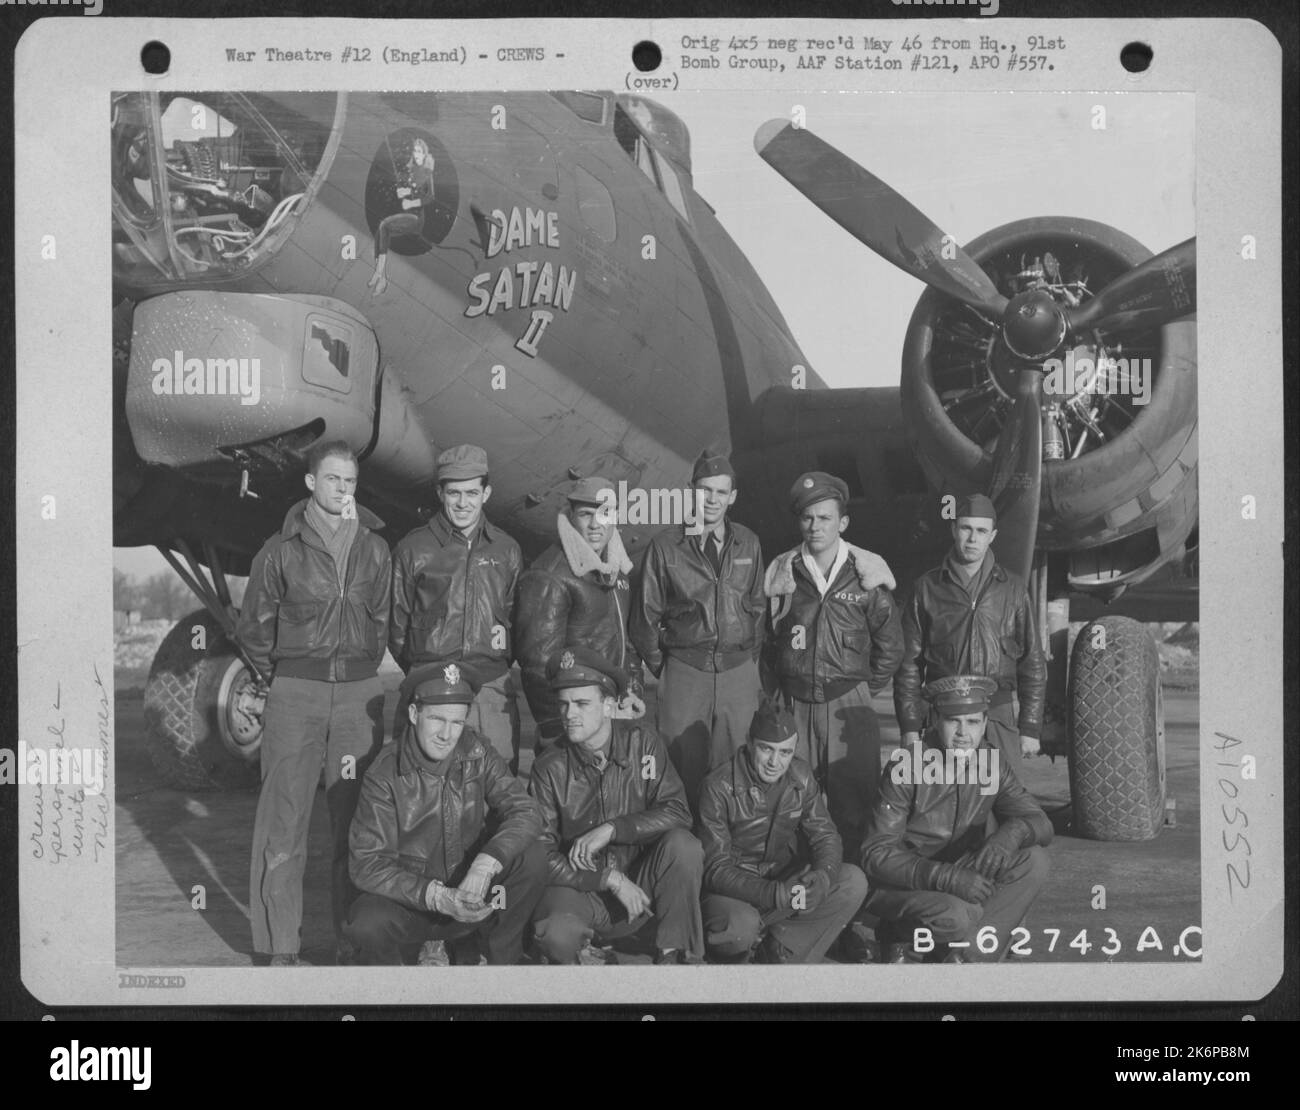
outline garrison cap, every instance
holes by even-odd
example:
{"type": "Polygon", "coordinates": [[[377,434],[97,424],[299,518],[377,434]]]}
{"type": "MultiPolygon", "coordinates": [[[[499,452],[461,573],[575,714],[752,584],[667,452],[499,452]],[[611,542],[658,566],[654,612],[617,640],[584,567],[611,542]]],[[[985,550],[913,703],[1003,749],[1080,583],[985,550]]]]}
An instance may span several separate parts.
{"type": "Polygon", "coordinates": [[[798,737],[797,727],[793,717],[786,709],[768,698],[760,704],[753,717],[748,731],[749,739],[756,741],[778,744],[798,737]]]}
{"type": "Polygon", "coordinates": [[[417,705],[444,704],[471,704],[482,683],[472,669],[457,661],[445,661],[424,665],[413,670],[403,683],[403,691],[409,694],[410,703],[417,705]]]}
{"type": "Polygon", "coordinates": [[[975,518],[988,518],[996,525],[997,517],[995,508],[992,501],[985,495],[981,493],[975,493],[967,496],[959,500],[956,514],[958,518],[966,517],[975,518]]]}
{"type": "Polygon", "coordinates": [[[693,485],[702,479],[721,476],[729,476],[734,484],[735,478],[735,472],[727,456],[720,454],[712,454],[706,450],[699,457],[695,462],[691,479],[693,485]]]}
{"type": "Polygon", "coordinates": [[[795,514],[800,514],[808,506],[827,499],[835,499],[839,501],[842,509],[847,504],[849,497],[848,486],[843,480],[825,472],[813,471],[801,475],[796,481],[790,491],[790,501],[791,511],[795,514]]]}
{"type": "Polygon", "coordinates": [[[549,688],[553,691],[572,687],[597,686],[607,696],[615,697],[627,688],[628,680],[625,672],[589,648],[573,645],[556,652],[548,661],[546,675],[549,688]]]}
{"type": "Polygon", "coordinates": [[[599,506],[613,503],[618,499],[614,484],[602,476],[590,476],[577,481],[566,496],[570,504],[593,505],[599,506]]]}
{"type": "Polygon", "coordinates": [[[464,444],[444,450],[437,458],[437,482],[467,480],[488,475],[489,471],[487,454],[482,448],[468,444],[464,444]]]}
{"type": "Polygon", "coordinates": [[[940,716],[954,716],[967,713],[987,711],[990,699],[997,689],[997,682],[992,678],[969,675],[955,675],[932,680],[923,687],[923,693],[940,716]]]}

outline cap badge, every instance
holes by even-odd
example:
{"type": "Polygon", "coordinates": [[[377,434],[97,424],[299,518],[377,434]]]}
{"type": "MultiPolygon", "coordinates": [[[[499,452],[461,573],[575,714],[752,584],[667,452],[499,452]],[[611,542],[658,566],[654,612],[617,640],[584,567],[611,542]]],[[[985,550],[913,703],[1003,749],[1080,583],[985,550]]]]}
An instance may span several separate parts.
{"type": "Polygon", "coordinates": [[[565,670],[569,670],[575,668],[575,658],[571,651],[566,651],[561,655],[560,662],[560,667],[565,670]]]}
{"type": "Polygon", "coordinates": [[[969,678],[963,677],[955,684],[955,690],[958,695],[965,697],[970,695],[971,691],[971,683],[969,678]]]}
{"type": "Polygon", "coordinates": [[[816,482],[811,478],[806,478],[803,483],[804,488],[812,488],[816,482]]]}
{"type": "Polygon", "coordinates": [[[459,684],[461,680],[461,675],[458,667],[454,664],[450,664],[443,669],[443,677],[448,686],[454,686],[459,684]]]}

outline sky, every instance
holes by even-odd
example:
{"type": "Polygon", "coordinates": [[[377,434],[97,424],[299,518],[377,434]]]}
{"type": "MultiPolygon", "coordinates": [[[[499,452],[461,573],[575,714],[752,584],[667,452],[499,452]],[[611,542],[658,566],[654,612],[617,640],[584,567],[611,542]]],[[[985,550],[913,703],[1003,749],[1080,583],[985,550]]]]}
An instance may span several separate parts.
{"type": "Polygon", "coordinates": [[[1061,94],[1013,92],[972,94],[810,93],[723,98],[719,93],[660,94],[659,100],[683,118],[691,130],[694,183],[767,285],[813,369],[831,386],[897,386],[906,324],[924,286],[857,242],[795,190],[753,152],[753,134],[767,118],[789,118],[793,103],[805,106],[807,128],[886,182],[961,244],[1014,219],[1054,215],[1086,218],[1110,224],[1158,253],[1194,235],[1194,98],[1189,94],[1061,94]],[[1106,109],[1104,130],[1093,127],[1095,105],[1106,109]]]}
{"type": "MultiPolygon", "coordinates": [[[[1007,222],[1035,216],[1073,216],[1109,223],[1157,253],[1194,235],[1194,97],[1186,93],[977,93],[730,93],[710,92],[661,93],[656,98],[682,118],[691,132],[694,184],[753,265],[780,307],[810,366],[832,387],[897,386],[906,324],[924,286],[859,244],[791,187],[753,151],[753,134],[768,118],[788,118],[795,103],[805,107],[806,127],[885,181],[961,244],[1007,222]],[[1105,129],[1094,126],[1097,106],[1105,109],[1105,129]]],[[[167,568],[160,556],[149,548],[115,551],[115,566],[139,578],[167,568]]]]}

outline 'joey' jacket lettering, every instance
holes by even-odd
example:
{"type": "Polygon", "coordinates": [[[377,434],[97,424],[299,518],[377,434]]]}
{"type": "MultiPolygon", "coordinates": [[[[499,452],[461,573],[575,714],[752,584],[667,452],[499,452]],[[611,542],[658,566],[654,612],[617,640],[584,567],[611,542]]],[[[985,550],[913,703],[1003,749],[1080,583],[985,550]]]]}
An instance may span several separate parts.
{"type": "Polygon", "coordinates": [[[795,586],[787,611],[775,622],[764,649],[766,666],[785,694],[806,702],[832,701],[865,680],[873,694],[886,687],[898,666],[904,649],[898,612],[890,592],[884,586],[864,590],[851,560],[847,560],[823,598],[799,557],[792,561],[795,586]]]}
{"type": "Polygon", "coordinates": [[[826,803],[807,763],[796,757],[780,780],[770,789],[752,770],[747,746],[736,753],[730,762],[712,771],[701,786],[698,832],[705,854],[703,890],[739,899],[761,908],[776,908],[780,893],[780,881],[802,864],[824,872],[833,885],[842,863],[842,841],[830,818],[826,803]]]}
{"type": "Polygon", "coordinates": [[[507,865],[537,839],[541,828],[540,813],[521,782],[511,775],[503,759],[468,726],[450,755],[439,764],[427,759],[419,749],[413,728],[407,727],[400,739],[383,747],[365,774],[349,838],[349,873],[361,891],[385,896],[409,907],[424,910],[426,892],[431,881],[456,882],[480,851],[507,865]]]}
{"type": "Polygon", "coordinates": [[[238,625],[238,638],[262,672],[332,682],[357,681],[375,676],[386,646],[391,584],[391,559],[387,543],[376,532],[384,522],[358,504],[358,529],[347,558],[344,586],[340,587],[334,559],[304,517],[307,499],[289,508],[280,531],[268,539],[253,561],[238,625]]]}
{"type": "Polygon", "coordinates": [[[654,729],[639,722],[615,718],[608,748],[608,762],[602,772],[590,752],[566,739],[539,756],[532,770],[530,791],[540,807],[543,825],[541,839],[547,853],[551,884],[591,891],[598,890],[611,867],[625,872],[643,847],[674,828],[691,828],[691,817],[681,779],[669,760],[666,747],[654,729]],[[574,839],[608,821],[613,824],[614,834],[595,871],[576,870],[566,855],[574,839]]]}

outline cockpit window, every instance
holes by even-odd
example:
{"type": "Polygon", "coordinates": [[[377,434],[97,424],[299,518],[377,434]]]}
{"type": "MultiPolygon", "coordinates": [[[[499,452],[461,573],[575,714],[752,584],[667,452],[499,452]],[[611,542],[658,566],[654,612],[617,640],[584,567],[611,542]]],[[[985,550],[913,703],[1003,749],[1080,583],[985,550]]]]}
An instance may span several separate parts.
{"type": "Polygon", "coordinates": [[[663,188],[664,194],[683,220],[689,224],[691,220],[677,173],[670,163],[655,151],[655,156],[663,188]]]}
{"type": "Polygon", "coordinates": [[[115,95],[112,104],[112,156],[114,277],[130,285],[156,284],[159,280],[220,280],[251,267],[282,244],[328,170],[344,98],[334,93],[239,94],[227,93],[127,93],[115,95]]]}
{"type": "Polygon", "coordinates": [[[615,136],[621,146],[629,156],[655,185],[659,187],[651,150],[647,142],[621,107],[615,107],[614,126],[615,136]]]}

